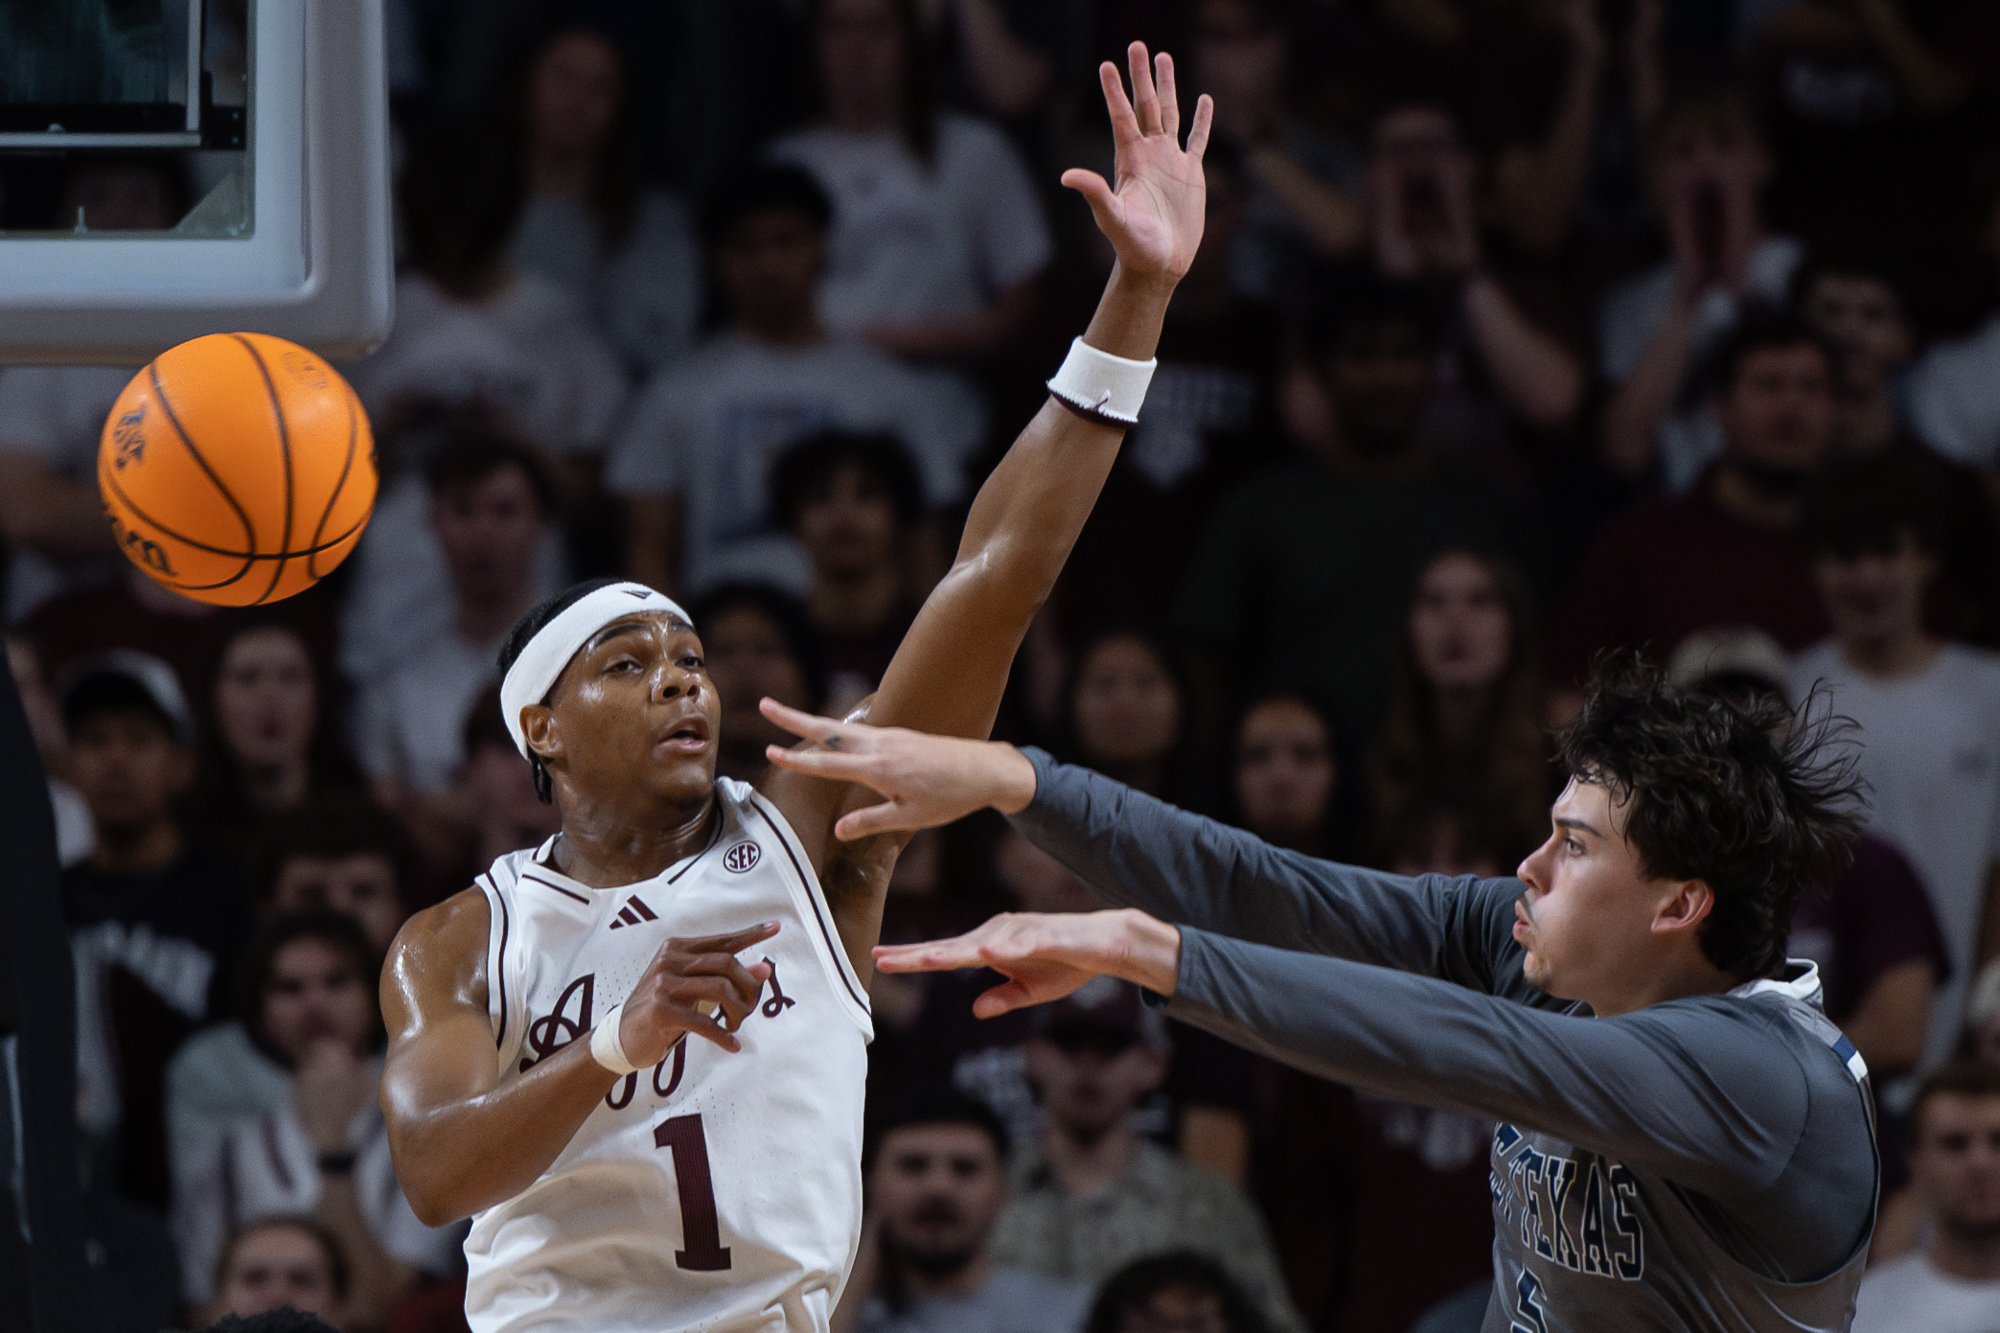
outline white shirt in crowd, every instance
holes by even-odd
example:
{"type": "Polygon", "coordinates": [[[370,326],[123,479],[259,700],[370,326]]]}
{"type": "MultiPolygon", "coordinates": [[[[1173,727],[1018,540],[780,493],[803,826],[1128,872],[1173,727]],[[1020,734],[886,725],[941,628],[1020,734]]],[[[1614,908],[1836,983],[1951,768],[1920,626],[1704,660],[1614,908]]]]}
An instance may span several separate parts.
{"type": "Polygon", "coordinates": [[[362,690],[356,705],[355,750],[360,765],[369,778],[394,781],[410,792],[433,793],[453,784],[465,760],[463,737],[465,722],[484,691],[496,682],[498,642],[471,643],[447,627],[362,690]]]}
{"type": "Polygon", "coordinates": [[[1929,893],[1950,957],[1953,975],[1938,989],[1927,1034],[1926,1062],[1947,1058],[1958,1037],[1966,990],[1975,967],[1988,868],[2000,855],[2000,655],[1947,643],[1925,671],[1886,682],[1848,667],[1834,641],[1805,650],[1793,662],[1792,689],[1801,700],[1816,682],[1827,685],[1833,714],[1853,719],[1859,729],[1859,773],[1868,782],[1871,828],[1907,856],[1929,893]]]}
{"type": "Polygon", "coordinates": [[[1016,151],[999,130],[977,119],[945,112],[937,118],[933,161],[923,163],[895,130],[858,134],[824,126],[785,136],[772,145],[772,157],[806,168],[830,195],[834,206],[827,267],[819,292],[820,315],[830,329],[851,333],[871,326],[974,316],[987,308],[995,294],[1039,272],[1049,264],[1054,245],[1034,186],[1016,151]]]}
{"type": "Polygon", "coordinates": [[[702,256],[688,212],[677,196],[651,189],[640,195],[630,231],[613,249],[606,249],[596,218],[581,199],[567,195],[538,195],[527,203],[509,245],[509,255],[519,268],[562,286],[600,336],[627,365],[655,369],[685,354],[693,344],[702,309],[702,256]]]}
{"type": "MultiPolygon", "coordinates": [[[[1615,288],[1605,299],[1600,310],[1599,368],[1609,382],[1622,385],[1636,372],[1666,320],[1680,276],[1671,259],[1615,288]]],[[[1804,245],[1792,237],[1766,237],[1752,251],[1746,269],[1746,291],[1742,297],[1721,287],[1711,288],[1701,299],[1694,318],[1688,367],[1690,375],[1700,370],[1702,358],[1734,323],[1746,298],[1777,303],[1785,301],[1793,274],[1804,257],[1804,245]]],[[[1725,443],[1719,426],[1704,402],[1684,407],[1677,405],[1662,418],[1658,429],[1662,477],[1669,492],[1685,492],[1712,461],[1721,455],[1725,443]]]]}
{"type": "Polygon", "coordinates": [[[615,495],[680,495],[683,509],[683,589],[692,593],[737,577],[767,581],[803,594],[810,584],[810,564],[797,542],[771,525],[767,484],[770,467],[787,446],[822,428],[889,432],[909,447],[931,505],[957,500],[966,489],[965,466],[984,435],[983,409],[977,397],[953,376],[910,368],[880,350],[847,338],[829,338],[808,347],[776,346],[726,332],[648,384],[606,465],[605,484],[615,495]]]}
{"type": "Polygon", "coordinates": [[[1092,1293],[1088,1287],[1017,1267],[995,1266],[988,1281],[976,1291],[962,1296],[916,1296],[900,1311],[892,1311],[881,1295],[871,1296],[862,1307],[856,1333],[1078,1333],[1089,1314],[1092,1293]]]}
{"type": "MultiPolygon", "coordinates": [[[[171,1222],[182,1265],[183,1295],[197,1305],[212,1297],[215,1268],[229,1232],[262,1217],[313,1214],[322,1189],[317,1150],[297,1118],[288,1086],[285,1100],[255,1119],[235,1124],[221,1136],[205,1163],[190,1164],[187,1175],[177,1182],[171,1222]]],[[[353,1116],[346,1142],[357,1155],[351,1174],[362,1218],[376,1242],[390,1256],[436,1277],[452,1274],[465,1225],[431,1228],[414,1215],[397,1181],[382,1112],[372,1100],[353,1116]]]]}
{"type": "Polygon", "coordinates": [[[534,273],[516,272],[503,288],[482,302],[455,299],[422,273],[407,273],[396,283],[396,324],[379,351],[345,370],[378,430],[410,405],[422,403],[494,411],[533,444],[556,454],[599,452],[607,444],[630,391],[622,367],[563,287],[534,273]]]}
{"type": "Polygon", "coordinates": [[[1852,1333],[2000,1333],[2000,1280],[1975,1281],[1954,1277],[1938,1271],[1921,1252],[1870,1267],[1858,1291],[1852,1333]]]}
{"type": "Polygon", "coordinates": [[[1996,316],[1970,337],[1934,345],[1912,369],[1906,388],[1908,408],[1915,432],[1938,452],[1974,467],[1989,469],[2000,463],[2000,316],[1996,316]]]}
{"type": "MultiPolygon", "coordinates": [[[[74,367],[14,367],[0,370],[0,452],[34,456],[60,477],[94,488],[97,450],[107,414],[137,370],[129,367],[78,366],[74,367]]],[[[17,622],[46,600],[73,587],[108,581],[118,564],[111,557],[58,560],[27,548],[14,548],[8,562],[5,613],[8,624],[17,622]]]]}

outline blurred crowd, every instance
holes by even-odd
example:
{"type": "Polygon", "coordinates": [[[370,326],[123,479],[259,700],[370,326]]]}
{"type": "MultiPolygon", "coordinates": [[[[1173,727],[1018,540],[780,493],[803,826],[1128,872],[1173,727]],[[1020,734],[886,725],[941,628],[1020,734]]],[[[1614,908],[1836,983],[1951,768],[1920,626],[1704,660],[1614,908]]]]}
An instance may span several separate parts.
{"type": "MultiPolygon", "coordinates": [[[[8,653],[51,777],[76,961],[96,1326],[140,1331],[292,1304],[347,1330],[460,1328],[458,1232],[422,1226],[400,1196],[375,1098],[383,1031],[373,983],[400,921],[556,829],[499,717],[494,652],[515,617],[574,578],[622,572],[689,604],[724,704],[721,772],[753,780],[772,732],[757,698],[837,712],[867,696],[952,551],[964,508],[1086,320],[1111,259],[1060,171],[1112,164],[1095,66],[1136,37],[1176,55],[1181,89],[1216,97],[1205,242],[1170,311],[1146,408],[1017,667],[997,731],[1297,850],[1415,873],[1502,875],[1546,836],[1553,743],[1597,654],[1642,651],[1687,689],[1773,694],[1846,719],[1873,802],[1851,874],[1803,894],[1790,951],[1819,963],[1827,1004],[1875,1073],[1886,1205],[1857,1329],[1947,1333],[2000,1323],[2000,752],[2000,7],[1969,0],[391,0],[400,256],[394,334],[347,372],[373,418],[383,489],[357,554],[312,592],[273,608],[222,612],[168,595],[117,557],[94,488],[98,430],[129,369],[0,370],[0,509],[8,653]]],[[[1448,1333],[1478,1329],[1491,1274],[1486,1122],[1327,1085],[1165,1020],[1108,981],[1046,1011],[973,1021],[977,977],[876,978],[867,1228],[839,1328],[869,1332],[1448,1333]]],[[[895,870],[885,940],[949,933],[1001,909],[1089,910],[1089,890],[995,815],[918,837],[895,870]]],[[[56,214],[99,230],[171,226],[190,190],[173,158],[75,154],[47,187],[56,214]]]]}

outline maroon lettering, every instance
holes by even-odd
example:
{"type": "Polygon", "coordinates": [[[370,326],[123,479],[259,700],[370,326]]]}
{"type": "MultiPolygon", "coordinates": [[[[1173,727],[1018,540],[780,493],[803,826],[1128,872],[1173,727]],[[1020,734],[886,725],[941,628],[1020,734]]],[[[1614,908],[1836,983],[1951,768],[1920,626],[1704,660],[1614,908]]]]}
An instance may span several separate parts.
{"type": "Polygon", "coordinates": [[[684,1248],[675,1252],[676,1265],[683,1270],[709,1272],[729,1270],[731,1266],[730,1249],[720,1244],[719,1222],[702,1119],[698,1114],[669,1118],[654,1128],[656,1147],[671,1150],[683,1225],[684,1248]]]}

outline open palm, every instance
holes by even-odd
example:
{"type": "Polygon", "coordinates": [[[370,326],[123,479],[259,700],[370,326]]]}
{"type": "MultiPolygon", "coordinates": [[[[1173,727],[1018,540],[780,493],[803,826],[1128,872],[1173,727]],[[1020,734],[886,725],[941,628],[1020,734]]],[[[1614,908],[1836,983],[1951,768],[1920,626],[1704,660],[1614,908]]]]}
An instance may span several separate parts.
{"type": "Polygon", "coordinates": [[[1133,94],[1128,100],[1117,68],[1109,61],[1100,66],[1100,78],[1112,124],[1115,147],[1115,188],[1095,172],[1075,167],[1063,173],[1062,183],[1083,195],[1127,273],[1178,280],[1190,266],[1204,229],[1205,188],[1201,162],[1210,133],[1214,105],[1206,95],[1199,97],[1184,149],[1179,141],[1180,118],[1172,59],[1164,53],[1150,59],[1143,43],[1135,42],[1127,50],[1133,94]]]}

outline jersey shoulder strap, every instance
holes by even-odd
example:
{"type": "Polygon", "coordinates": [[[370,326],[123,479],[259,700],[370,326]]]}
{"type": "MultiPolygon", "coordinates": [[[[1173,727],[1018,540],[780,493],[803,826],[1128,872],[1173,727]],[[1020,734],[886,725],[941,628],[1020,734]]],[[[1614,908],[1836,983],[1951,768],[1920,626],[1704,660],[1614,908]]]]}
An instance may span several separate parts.
{"type": "Polygon", "coordinates": [[[517,850],[498,857],[489,869],[475,878],[474,884],[486,898],[490,909],[486,964],[489,1019],[493,1027],[497,1058],[502,1073],[511,1065],[514,1051],[520,1044],[526,1020],[523,997],[518,986],[510,976],[510,949],[518,944],[519,918],[515,895],[522,868],[547,854],[554,842],[553,836],[538,848],[517,850]]]}
{"type": "Polygon", "coordinates": [[[1823,1012],[1823,990],[1816,963],[1809,960],[1792,959],[1787,962],[1779,977],[1758,980],[1732,990],[1731,995],[1775,1005],[1828,1048],[1839,1058],[1853,1081],[1866,1088],[1870,1076],[1865,1060],[1847,1037],[1823,1012]]]}

